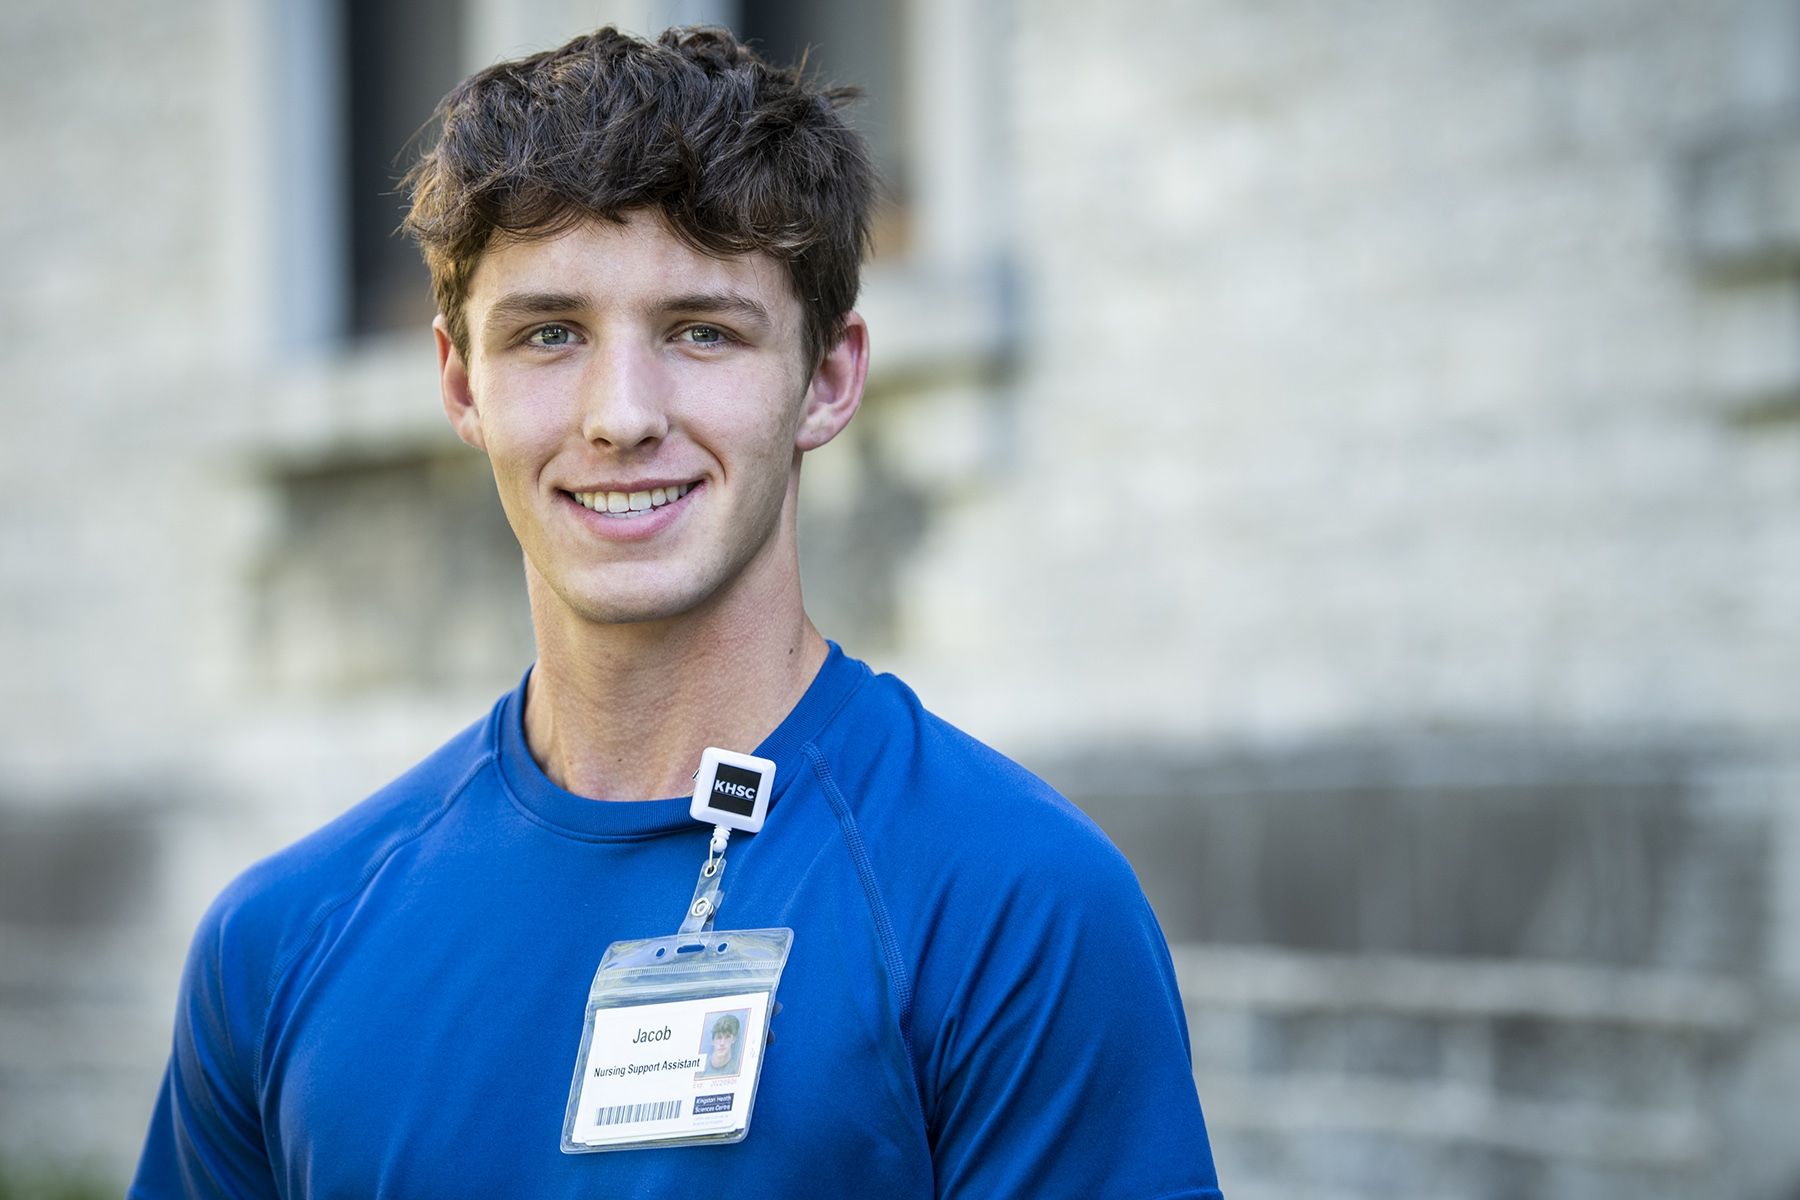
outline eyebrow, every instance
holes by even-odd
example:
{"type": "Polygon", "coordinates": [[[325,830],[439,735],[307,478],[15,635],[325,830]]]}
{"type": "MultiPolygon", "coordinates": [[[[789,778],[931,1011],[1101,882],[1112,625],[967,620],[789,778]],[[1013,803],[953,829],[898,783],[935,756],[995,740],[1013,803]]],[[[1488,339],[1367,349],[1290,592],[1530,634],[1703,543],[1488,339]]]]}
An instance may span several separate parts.
{"type": "Polygon", "coordinates": [[[754,323],[764,328],[772,327],[773,322],[768,309],[752,297],[734,292],[713,292],[709,293],[693,293],[672,297],[665,301],[663,307],[670,312],[729,315],[754,323]]]}
{"type": "Polygon", "coordinates": [[[588,298],[578,293],[558,292],[521,292],[509,294],[496,301],[485,317],[484,325],[489,328],[523,318],[567,313],[584,308],[588,302],[588,298]]]}

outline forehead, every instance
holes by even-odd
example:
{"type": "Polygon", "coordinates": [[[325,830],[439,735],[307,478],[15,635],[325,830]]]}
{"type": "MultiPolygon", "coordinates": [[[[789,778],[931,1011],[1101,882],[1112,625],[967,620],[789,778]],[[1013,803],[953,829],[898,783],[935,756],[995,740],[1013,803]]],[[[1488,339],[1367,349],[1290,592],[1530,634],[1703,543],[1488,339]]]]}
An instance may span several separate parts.
{"type": "Polygon", "coordinates": [[[473,325],[500,299],[518,293],[567,294],[587,297],[595,307],[651,308],[668,299],[700,295],[742,295],[766,308],[782,333],[798,335],[802,314],[786,267],[763,252],[720,258],[698,251],[675,235],[661,215],[649,210],[633,210],[622,223],[587,217],[569,228],[543,238],[498,237],[482,255],[470,280],[465,307],[473,325]]]}

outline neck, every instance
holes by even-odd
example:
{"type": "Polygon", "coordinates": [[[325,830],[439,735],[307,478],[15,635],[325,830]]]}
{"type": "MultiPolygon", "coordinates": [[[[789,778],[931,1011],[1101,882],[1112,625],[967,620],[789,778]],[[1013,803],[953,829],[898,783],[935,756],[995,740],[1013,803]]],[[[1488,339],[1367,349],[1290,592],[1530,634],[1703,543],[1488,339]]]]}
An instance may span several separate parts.
{"type": "Polygon", "coordinates": [[[666,620],[615,625],[597,624],[572,613],[527,564],[539,657],[529,679],[524,721],[527,746],[548,777],[567,792],[603,801],[683,796],[692,791],[692,774],[706,745],[751,752],[784,719],[806,690],[828,654],[825,641],[807,618],[800,602],[797,568],[770,587],[738,589],[742,594],[666,620]]]}

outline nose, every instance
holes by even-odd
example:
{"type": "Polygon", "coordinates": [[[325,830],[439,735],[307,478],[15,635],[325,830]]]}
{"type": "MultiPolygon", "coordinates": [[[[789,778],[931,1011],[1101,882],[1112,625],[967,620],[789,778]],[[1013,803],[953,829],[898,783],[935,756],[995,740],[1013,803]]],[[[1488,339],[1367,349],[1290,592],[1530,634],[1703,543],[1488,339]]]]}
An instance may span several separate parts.
{"type": "Polygon", "coordinates": [[[668,385],[652,354],[625,343],[624,339],[616,339],[597,348],[582,379],[583,433],[590,443],[624,451],[656,443],[668,433],[668,385]]]}

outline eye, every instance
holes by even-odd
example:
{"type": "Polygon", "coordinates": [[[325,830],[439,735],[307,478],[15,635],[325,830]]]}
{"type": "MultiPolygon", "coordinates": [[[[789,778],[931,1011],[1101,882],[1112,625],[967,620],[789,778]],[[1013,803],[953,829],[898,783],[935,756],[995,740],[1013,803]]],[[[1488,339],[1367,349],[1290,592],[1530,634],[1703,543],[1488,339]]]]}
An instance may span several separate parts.
{"type": "Polygon", "coordinates": [[[680,339],[697,346],[720,346],[730,340],[727,335],[717,327],[702,324],[687,327],[681,331],[680,339]]]}
{"type": "Polygon", "coordinates": [[[527,343],[535,346],[548,347],[557,347],[573,344],[574,334],[567,326],[556,324],[549,324],[533,330],[527,337],[527,343]]]}

